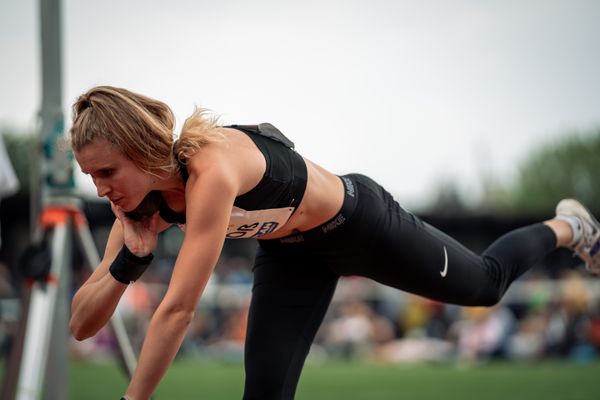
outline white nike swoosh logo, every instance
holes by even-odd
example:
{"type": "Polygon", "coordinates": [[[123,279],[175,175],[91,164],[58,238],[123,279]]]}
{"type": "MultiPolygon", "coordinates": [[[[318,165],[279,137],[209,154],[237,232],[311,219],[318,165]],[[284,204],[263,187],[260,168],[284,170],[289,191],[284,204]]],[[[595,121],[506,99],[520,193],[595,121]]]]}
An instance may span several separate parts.
{"type": "Polygon", "coordinates": [[[446,276],[448,268],[448,257],[446,248],[444,245],[444,255],[445,259],[444,263],[444,267],[442,271],[440,271],[440,275],[443,277],[447,277],[446,276]]]}

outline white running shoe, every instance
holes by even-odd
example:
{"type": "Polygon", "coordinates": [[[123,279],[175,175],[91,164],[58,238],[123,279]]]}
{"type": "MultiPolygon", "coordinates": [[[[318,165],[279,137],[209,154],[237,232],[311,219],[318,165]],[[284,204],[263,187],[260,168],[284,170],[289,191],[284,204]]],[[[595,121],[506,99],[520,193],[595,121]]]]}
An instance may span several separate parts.
{"type": "Polygon", "coordinates": [[[592,215],[586,207],[576,200],[572,199],[563,199],[557,204],[556,211],[557,216],[575,217],[578,223],[573,227],[578,231],[573,233],[575,238],[580,237],[576,242],[572,243],[569,247],[578,257],[584,261],[588,271],[595,274],[600,274],[600,224],[592,215]]]}

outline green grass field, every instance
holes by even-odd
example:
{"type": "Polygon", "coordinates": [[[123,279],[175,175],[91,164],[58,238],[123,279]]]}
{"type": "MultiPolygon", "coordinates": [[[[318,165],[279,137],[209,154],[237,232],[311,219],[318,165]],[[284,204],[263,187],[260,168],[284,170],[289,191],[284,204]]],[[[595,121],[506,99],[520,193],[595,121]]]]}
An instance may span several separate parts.
{"type": "MultiPolygon", "coordinates": [[[[600,398],[600,363],[578,364],[557,361],[533,363],[494,363],[468,366],[455,364],[434,365],[414,364],[396,366],[353,363],[332,363],[307,365],[301,379],[296,398],[309,400],[354,399],[381,400],[385,399],[438,400],[470,399],[527,400],[590,400],[600,398]]],[[[156,393],[155,400],[240,399],[243,385],[243,367],[238,364],[210,364],[193,361],[177,361],[169,371],[156,393]]],[[[118,399],[126,385],[126,381],[119,369],[113,364],[73,363],[71,367],[71,399],[92,400],[118,399]]]]}

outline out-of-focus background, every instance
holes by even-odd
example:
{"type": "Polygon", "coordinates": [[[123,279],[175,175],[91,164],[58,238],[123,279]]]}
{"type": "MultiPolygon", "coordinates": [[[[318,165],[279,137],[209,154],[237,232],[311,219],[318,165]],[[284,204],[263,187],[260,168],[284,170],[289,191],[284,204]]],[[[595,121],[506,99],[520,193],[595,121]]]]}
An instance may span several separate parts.
{"type": "MultiPolygon", "coordinates": [[[[94,2],[66,0],[62,2],[63,79],[64,113],[68,130],[71,102],[90,87],[101,84],[119,85],[164,101],[174,109],[179,127],[196,105],[210,108],[225,123],[272,122],[294,141],[302,154],[337,173],[362,172],[381,182],[402,204],[478,252],[507,230],[552,216],[556,202],[566,196],[578,197],[600,216],[600,2],[594,0],[520,1],[355,1],[163,1],[94,2]]],[[[583,271],[580,261],[565,251],[557,251],[515,283],[501,304],[491,309],[465,308],[440,304],[389,289],[360,278],[343,278],[309,359],[394,364],[421,362],[470,363],[499,359],[525,361],[555,359],[598,365],[600,349],[600,281],[583,271]]],[[[39,169],[37,144],[41,91],[39,2],[8,0],[0,3],[0,131],[20,189],[1,192],[0,215],[2,242],[0,249],[0,357],[7,361],[22,309],[23,280],[19,270],[19,258],[31,238],[30,201],[40,193],[31,177],[39,169]]],[[[228,241],[181,350],[179,358],[242,365],[246,313],[252,279],[251,270],[255,241],[228,241]]],[[[183,233],[173,228],[161,237],[155,260],[142,280],[129,288],[119,307],[136,350],[141,345],[149,318],[164,294],[183,233]]],[[[98,249],[102,252],[113,218],[107,202],[96,198],[92,184],[75,169],[77,187],[98,249]]],[[[69,354],[79,371],[91,362],[114,359],[115,341],[109,329],[84,342],[70,341],[69,354]]],[[[74,290],[90,274],[81,254],[74,254],[74,290]]]]}

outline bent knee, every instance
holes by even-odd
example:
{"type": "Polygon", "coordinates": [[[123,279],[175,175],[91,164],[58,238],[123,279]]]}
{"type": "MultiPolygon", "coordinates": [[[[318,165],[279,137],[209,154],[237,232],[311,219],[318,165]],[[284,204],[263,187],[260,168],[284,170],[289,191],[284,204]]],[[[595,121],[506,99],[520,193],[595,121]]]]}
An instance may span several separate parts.
{"type": "Polygon", "coordinates": [[[505,289],[498,287],[494,285],[494,287],[491,287],[479,294],[472,305],[471,303],[470,306],[488,307],[492,307],[498,304],[503,298],[506,291],[505,289]]]}
{"type": "Polygon", "coordinates": [[[478,304],[478,306],[487,307],[492,307],[498,304],[502,298],[504,296],[500,295],[491,295],[484,297],[480,300],[480,304],[478,304]]]}

